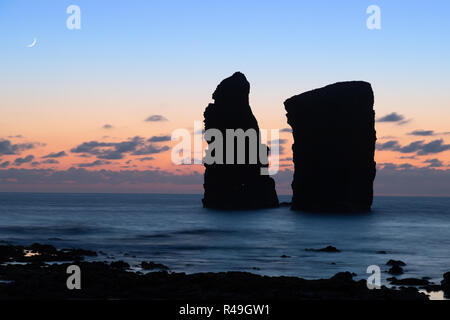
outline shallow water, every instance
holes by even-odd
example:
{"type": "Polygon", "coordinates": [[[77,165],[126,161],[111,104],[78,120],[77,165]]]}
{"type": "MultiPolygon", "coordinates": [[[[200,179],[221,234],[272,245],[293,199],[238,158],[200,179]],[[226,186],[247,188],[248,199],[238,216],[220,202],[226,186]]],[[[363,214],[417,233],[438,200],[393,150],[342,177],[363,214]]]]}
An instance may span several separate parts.
{"type": "MultiPolygon", "coordinates": [[[[245,271],[268,275],[291,275],[311,279],[329,277],[340,271],[353,271],[361,278],[367,278],[366,270],[369,265],[379,265],[383,271],[382,284],[386,285],[388,276],[386,263],[389,259],[404,260],[407,264],[404,277],[430,277],[432,282],[440,282],[444,272],[450,271],[450,198],[406,197],[375,197],[372,213],[361,214],[325,214],[293,212],[286,208],[251,211],[235,211],[231,212],[203,209],[201,205],[201,195],[135,194],[50,194],[28,193],[0,193],[0,239],[14,244],[49,243],[59,247],[77,247],[106,252],[105,256],[100,255],[100,260],[122,259],[134,265],[143,260],[150,260],[167,265],[174,271],[192,272],[245,271]],[[338,253],[310,252],[305,248],[321,248],[331,244],[343,252],[338,253]],[[388,254],[378,254],[382,249],[388,254]],[[290,257],[281,258],[282,254],[290,257]]],[[[283,197],[279,200],[289,201],[290,197],[283,197]]]]}

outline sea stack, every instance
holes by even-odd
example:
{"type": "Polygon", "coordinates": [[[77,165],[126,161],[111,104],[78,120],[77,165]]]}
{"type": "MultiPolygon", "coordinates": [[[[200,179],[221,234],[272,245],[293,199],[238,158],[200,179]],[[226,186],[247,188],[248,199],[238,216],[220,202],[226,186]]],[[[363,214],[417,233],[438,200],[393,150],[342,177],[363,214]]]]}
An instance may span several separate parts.
{"type": "Polygon", "coordinates": [[[289,125],[292,127],[294,142],[292,147],[295,172],[292,184],[293,194],[292,209],[297,210],[327,212],[355,212],[370,211],[373,199],[373,183],[376,172],[374,157],[376,139],[374,103],[374,95],[370,84],[360,81],[334,83],[330,85],[295,96],[284,102],[289,125]]]}
{"type": "Polygon", "coordinates": [[[250,85],[244,74],[237,72],[220,83],[212,96],[214,103],[209,104],[204,112],[205,138],[208,143],[205,160],[208,156],[216,159],[215,163],[205,163],[203,206],[207,208],[225,209],[229,210],[238,209],[252,209],[278,207],[279,203],[275,188],[275,181],[267,175],[262,174],[261,169],[268,167],[266,160],[268,153],[268,147],[260,143],[260,137],[258,123],[249,105],[249,97],[250,85]],[[237,159],[239,143],[235,137],[227,138],[227,129],[241,129],[245,132],[255,132],[256,141],[249,138],[242,140],[246,157],[239,164],[237,159]],[[215,150],[218,146],[216,138],[208,136],[209,132],[220,132],[223,140],[221,151],[215,150]],[[234,142],[234,157],[230,151],[227,158],[227,145],[234,142]],[[257,161],[253,158],[257,149],[257,161]],[[248,155],[251,150],[253,156],[248,155]]]}

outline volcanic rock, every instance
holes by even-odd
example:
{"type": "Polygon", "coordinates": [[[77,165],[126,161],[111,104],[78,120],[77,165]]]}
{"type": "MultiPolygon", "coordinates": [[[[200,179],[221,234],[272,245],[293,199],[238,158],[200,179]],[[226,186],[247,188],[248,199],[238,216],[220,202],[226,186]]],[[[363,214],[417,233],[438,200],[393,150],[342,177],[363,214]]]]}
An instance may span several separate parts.
{"type": "Polygon", "coordinates": [[[269,150],[267,146],[261,143],[258,123],[249,105],[249,97],[250,85],[244,74],[237,72],[220,83],[212,96],[214,103],[209,104],[204,112],[205,138],[209,144],[205,159],[209,157],[215,159],[214,163],[209,163],[205,160],[204,191],[203,206],[207,208],[226,209],[249,209],[278,207],[279,203],[275,188],[275,181],[267,175],[262,174],[261,169],[268,167],[267,157],[269,150]],[[246,137],[244,146],[245,156],[244,161],[238,162],[238,140],[230,135],[230,140],[234,138],[234,159],[230,152],[227,159],[227,129],[237,130],[241,129],[245,132],[255,131],[256,141],[246,137]],[[216,150],[216,137],[208,137],[208,132],[211,128],[221,132],[223,140],[221,151],[216,150]],[[256,160],[251,154],[257,156],[256,160]]]}
{"type": "Polygon", "coordinates": [[[391,260],[393,259],[389,260],[386,264],[386,265],[393,266],[406,266],[406,263],[400,260],[391,260]]]}
{"type": "Polygon", "coordinates": [[[390,283],[394,285],[413,286],[423,286],[428,285],[431,283],[429,281],[424,279],[412,278],[398,279],[394,277],[392,278],[388,278],[388,281],[390,281],[390,283]]]}
{"type": "Polygon", "coordinates": [[[308,248],[304,250],[306,251],[319,252],[341,252],[340,250],[333,246],[327,246],[327,247],[319,249],[308,248]]]}
{"type": "Polygon", "coordinates": [[[376,137],[375,126],[374,97],[370,83],[359,81],[337,83],[292,97],[285,101],[288,122],[292,128],[294,141],[292,148],[295,171],[292,186],[293,192],[292,209],[308,211],[347,212],[370,211],[373,199],[373,183],[376,172],[374,156],[376,137]]]}
{"type": "Polygon", "coordinates": [[[153,270],[157,269],[162,270],[169,270],[169,267],[166,266],[162,264],[152,262],[152,261],[149,262],[143,261],[142,260],[141,265],[142,269],[147,270],[153,270]]]}
{"type": "Polygon", "coordinates": [[[447,297],[450,297],[450,272],[446,272],[443,276],[444,279],[441,281],[441,285],[442,289],[447,297]]]}
{"type": "Polygon", "coordinates": [[[397,265],[392,266],[389,270],[388,273],[394,275],[400,275],[404,273],[403,269],[401,269],[403,268],[397,265]]]}

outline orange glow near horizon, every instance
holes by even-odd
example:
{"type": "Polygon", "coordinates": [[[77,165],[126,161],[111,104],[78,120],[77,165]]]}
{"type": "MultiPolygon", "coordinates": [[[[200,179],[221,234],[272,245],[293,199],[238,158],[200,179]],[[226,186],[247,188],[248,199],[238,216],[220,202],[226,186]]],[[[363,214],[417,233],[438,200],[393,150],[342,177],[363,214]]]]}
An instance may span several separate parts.
{"type": "MultiPolygon", "coordinates": [[[[112,87],[94,88],[86,84],[75,90],[57,86],[53,94],[45,86],[37,85],[29,92],[25,93],[27,86],[10,91],[3,99],[8,108],[2,110],[2,118],[0,122],[0,139],[9,140],[14,144],[27,143],[36,143],[36,148],[22,152],[20,155],[4,155],[0,157],[2,162],[10,161],[9,168],[42,169],[64,170],[97,160],[95,156],[84,157],[69,151],[84,142],[94,141],[111,143],[124,141],[137,136],[147,139],[153,136],[170,135],[174,129],[184,128],[192,132],[194,121],[203,121],[203,110],[211,100],[212,84],[210,89],[200,88],[193,92],[183,88],[181,97],[169,95],[170,99],[165,99],[165,92],[156,93],[154,88],[148,92],[137,92],[143,88],[136,89],[112,87]],[[56,159],[60,163],[46,164],[41,162],[44,155],[65,151],[68,156],[56,159]],[[30,162],[17,167],[12,164],[16,158],[33,154],[35,165],[30,162]],[[152,114],[160,114],[169,120],[160,122],[146,122],[145,119],[152,114]],[[112,125],[110,129],[102,128],[106,124],[112,125]]],[[[392,123],[376,123],[378,143],[396,140],[402,146],[421,140],[428,142],[438,139],[443,139],[445,144],[448,136],[448,120],[450,116],[444,97],[434,103],[434,108],[426,110],[420,107],[424,99],[421,92],[405,101],[408,105],[408,111],[404,112],[395,104],[403,98],[398,94],[393,96],[387,87],[380,87],[378,96],[375,85],[375,107],[377,118],[396,110],[403,114],[409,122],[403,125],[392,123]],[[413,136],[408,133],[418,129],[435,131],[433,136],[413,136]]],[[[289,128],[285,116],[282,95],[292,95],[292,88],[283,89],[279,97],[265,91],[266,84],[257,82],[250,92],[250,104],[262,130],[289,128]]],[[[105,164],[85,168],[89,170],[162,170],[178,174],[185,174],[193,171],[203,173],[202,165],[184,166],[175,166],[171,160],[171,150],[162,152],[145,156],[129,156],[119,160],[109,160],[105,164]],[[153,160],[139,161],[139,159],[153,157],[153,160]]],[[[406,163],[419,167],[427,167],[426,159],[439,159],[444,165],[435,169],[449,169],[450,159],[450,151],[408,158],[415,153],[405,153],[377,150],[375,159],[378,164],[389,163],[400,165],[406,163]]],[[[292,157],[291,147],[293,140],[291,134],[280,132],[280,139],[288,139],[284,146],[285,152],[280,158],[292,157]]],[[[156,142],[154,146],[167,146],[171,149],[177,142],[156,142]]],[[[280,169],[293,168],[292,162],[285,161],[280,169]]],[[[297,93],[311,89],[305,86],[297,93]]]]}

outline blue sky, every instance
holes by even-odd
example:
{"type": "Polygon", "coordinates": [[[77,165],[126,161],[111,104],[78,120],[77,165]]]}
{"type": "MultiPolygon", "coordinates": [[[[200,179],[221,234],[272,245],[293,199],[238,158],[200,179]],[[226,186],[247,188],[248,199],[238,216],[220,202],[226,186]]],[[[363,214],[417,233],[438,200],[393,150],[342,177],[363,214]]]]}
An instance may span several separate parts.
{"type": "Polygon", "coordinates": [[[439,71],[449,71],[450,44],[446,39],[450,26],[448,15],[450,4],[446,1],[403,1],[187,1],[10,1],[3,0],[0,6],[0,28],[2,32],[2,58],[6,68],[16,67],[21,71],[18,61],[29,72],[24,45],[36,37],[41,48],[37,60],[42,67],[60,67],[55,62],[65,64],[69,70],[83,72],[93,65],[108,70],[112,61],[119,70],[139,69],[172,75],[176,72],[185,71],[204,75],[211,68],[224,70],[245,68],[247,72],[261,73],[261,70],[292,75],[302,71],[310,78],[321,77],[329,71],[360,75],[373,71],[379,78],[388,66],[404,72],[404,80],[408,79],[408,71],[413,65],[425,73],[431,73],[439,77],[439,71]],[[65,22],[67,15],[65,11],[69,4],[79,5],[82,11],[82,30],[74,32],[66,29],[65,22]],[[382,30],[369,32],[366,27],[366,7],[376,3],[382,10],[382,30]]]}

